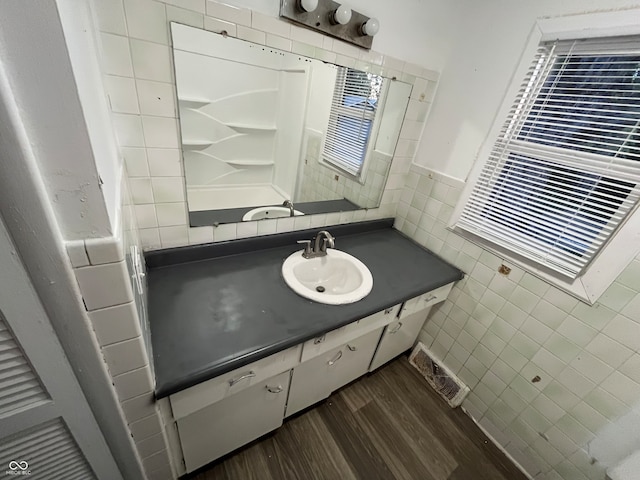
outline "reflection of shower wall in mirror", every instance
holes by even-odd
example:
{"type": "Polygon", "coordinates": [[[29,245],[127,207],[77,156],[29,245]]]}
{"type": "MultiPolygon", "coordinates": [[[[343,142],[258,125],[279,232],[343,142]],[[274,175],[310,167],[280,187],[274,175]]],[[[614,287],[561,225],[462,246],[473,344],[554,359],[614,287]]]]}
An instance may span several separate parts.
{"type": "Polygon", "coordinates": [[[188,204],[190,211],[198,211],[278,204],[293,197],[297,175],[310,72],[307,62],[275,51],[182,25],[174,25],[172,32],[174,39],[174,56],[179,107],[188,204]]]}

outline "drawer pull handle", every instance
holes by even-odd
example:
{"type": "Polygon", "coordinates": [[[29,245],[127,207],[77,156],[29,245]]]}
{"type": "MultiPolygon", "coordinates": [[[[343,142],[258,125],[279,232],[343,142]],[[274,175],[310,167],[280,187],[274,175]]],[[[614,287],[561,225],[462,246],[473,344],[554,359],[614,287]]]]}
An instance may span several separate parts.
{"type": "Polygon", "coordinates": [[[426,302],[428,302],[434,300],[438,298],[436,295],[430,295],[430,296],[423,300],[426,302]]]}
{"type": "Polygon", "coordinates": [[[283,391],[283,387],[279,385],[276,387],[272,387],[267,385],[266,387],[267,391],[268,391],[275,394],[280,393],[283,391]]]}
{"type": "Polygon", "coordinates": [[[389,308],[388,308],[384,310],[384,314],[386,315],[390,314],[393,310],[393,307],[389,308]]]}
{"type": "Polygon", "coordinates": [[[343,356],[342,351],[339,351],[334,357],[333,359],[328,362],[329,367],[330,366],[332,366],[343,356]]]}
{"type": "Polygon", "coordinates": [[[347,345],[348,349],[353,352],[356,351],[357,351],[357,346],[347,345]]]}
{"type": "Polygon", "coordinates": [[[318,337],[314,339],[314,344],[317,344],[315,345],[322,343],[326,340],[326,335],[322,335],[321,337],[318,337]]]}
{"type": "Polygon", "coordinates": [[[402,322],[399,322],[397,326],[390,331],[389,330],[389,334],[394,334],[398,332],[402,327],[403,326],[402,322]]]}
{"type": "Polygon", "coordinates": [[[230,387],[231,387],[240,382],[248,378],[255,377],[256,373],[252,371],[250,371],[250,372],[237,378],[229,380],[229,383],[230,387]]]}

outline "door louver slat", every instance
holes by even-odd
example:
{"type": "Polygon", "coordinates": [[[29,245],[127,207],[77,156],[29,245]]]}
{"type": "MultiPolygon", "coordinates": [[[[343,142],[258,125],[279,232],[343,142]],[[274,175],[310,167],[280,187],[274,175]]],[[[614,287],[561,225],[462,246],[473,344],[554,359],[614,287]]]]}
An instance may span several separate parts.
{"type": "Polygon", "coordinates": [[[31,367],[17,342],[8,327],[2,314],[0,314],[0,416],[3,416],[9,412],[35,404],[49,398],[38,378],[31,367]]]}
{"type": "Polygon", "coordinates": [[[24,431],[0,442],[0,465],[9,465],[9,462],[28,462],[29,478],[37,480],[46,480],[54,478],[63,478],[67,480],[78,478],[89,480],[95,478],[81,451],[60,419],[55,419],[46,423],[24,431]]]}

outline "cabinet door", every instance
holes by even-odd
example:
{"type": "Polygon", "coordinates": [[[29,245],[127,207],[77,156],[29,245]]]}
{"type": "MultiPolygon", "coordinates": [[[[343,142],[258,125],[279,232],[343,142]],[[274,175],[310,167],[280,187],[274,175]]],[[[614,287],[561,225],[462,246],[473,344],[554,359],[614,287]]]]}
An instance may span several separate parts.
{"type": "Polygon", "coordinates": [[[418,334],[424,323],[430,309],[425,309],[412,314],[408,315],[389,324],[385,329],[370,367],[368,371],[373,371],[413,346],[418,334]]]}
{"type": "Polygon", "coordinates": [[[367,373],[368,368],[379,340],[383,328],[378,328],[372,332],[350,341],[321,355],[301,364],[294,369],[287,407],[286,416],[289,416],[328,397],[333,391],[367,373]]]}
{"type": "Polygon", "coordinates": [[[330,372],[331,391],[334,391],[367,373],[375,351],[378,345],[383,328],[379,328],[344,345],[341,357],[335,361],[334,366],[330,372]]]}
{"type": "Polygon", "coordinates": [[[290,370],[273,377],[178,420],[177,424],[187,472],[191,472],[200,467],[275,429],[282,425],[290,376],[290,370]]]}
{"type": "Polygon", "coordinates": [[[341,345],[299,365],[294,368],[291,382],[291,386],[287,403],[286,416],[289,416],[329,396],[332,390],[331,377],[329,376],[331,369],[336,366],[336,359],[339,359],[343,354],[343,346],[341,345]]]}

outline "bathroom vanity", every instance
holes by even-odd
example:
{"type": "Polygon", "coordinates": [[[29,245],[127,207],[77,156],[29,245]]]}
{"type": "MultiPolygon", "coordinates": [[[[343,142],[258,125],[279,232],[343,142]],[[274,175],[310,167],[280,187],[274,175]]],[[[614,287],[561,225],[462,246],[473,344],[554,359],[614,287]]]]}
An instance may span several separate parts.
{"type": "Polygon", "coordinates": [[[156,398],[170,405],[167,422],[175,423],[175,448],[181,450],[185,472],[191,472],[280,426],[284,419],[328,397],[332,392],[382,365],[413,346],[431,306],[445,299],[456,281],[462,278],[463,273],[392,229],[392,219],[325,228],[335,236],[336,248],[355,256],[368,267],[373,277],[373,288],[370,294],[355,303],[335,305],[317,303],[297,295],[286,285],[281,273],[282,261],[301,247],[295,242],[311,238],[317,230],[300,231],[210,245],[149,252],[146,258],[149,269],[149,309],[156,379],[156,398]]]}

